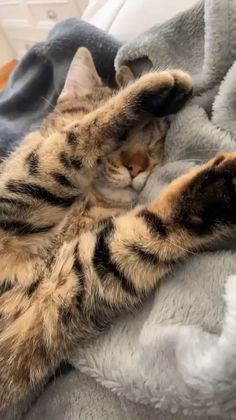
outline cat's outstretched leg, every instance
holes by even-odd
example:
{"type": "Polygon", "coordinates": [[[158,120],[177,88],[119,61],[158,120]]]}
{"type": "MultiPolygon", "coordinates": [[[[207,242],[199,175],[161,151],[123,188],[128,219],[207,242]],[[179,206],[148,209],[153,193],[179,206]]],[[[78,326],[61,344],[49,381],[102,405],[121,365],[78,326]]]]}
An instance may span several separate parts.
{"type": "Polygon", "coordinates": [[[160,198],[145,206],[141,206],[125,214],[106,220],[103,224],[81,234],[70,241],[65,241],[59,249],[52,248],[53,261],[49,260],[38,277],[29,286],[25,285],[3,291],[0,300],[0,408],[12,403],[25,396],[32,387],[44,381],[56,368],[60,362],[68,356],[75,346],[94,336],[110,324],[112,318],[121,312],[133,310],[170,270],[177,262],[202,246],[207,245],[219,237],[232,235],[236,229],[236,153],[219,155],[208,163],[177,179],[163,192],[160,198]]]}
{"type": "Polygon", "coordinates": [[[54,132],[46,137],[39,132],[30,134],[25,140],[21,147],[14,152],[4,164],[4,170],[0,175],[0,231],[16,236],[24,240],[25,235],[41,235],[50,233],[68,212],[74,203],[83,200],[83,193],[96,175],[96,166],[101,158],[125,141],[126,133],[144,116],[148,113],[157,116],[162,116],[171,112],[175,112],[184,104],[191,94],[192,84],[190,77],[186,74],[179,70],[152,73],[145,75],[108,100],[104,105],[82,117],[61,132],[54,132]]]}
{"type": "MultiPolygon", "coordinates": [[[[202,247],[210,244],[217,239],[233,235],[236,231],[236,153],[225,154],[221,153],[204,165],[180,177],[171,183],[159,198],[146,206],[138,208],[110,220],[104,228],[96,234],[94,253],[91,261],[94,272],[103,278],[110,277],[112,272],[114,279],[119,279],[119,283],[126,292],[126,297],[131,296],[135,302],[135,296],[139,298],[143,294],[150,291],[157,284],[161,277],[171,269],[176,262],[202,247]]],[[[85,243],[86,232],[79,244],[79,255],[83,266],[83,256],[86,252],[85,243]]]]}
{"type": "Polygon", "coordinates": [[[79,156],[83,165],[90,167],[96,164],[97,160],[104,156],[114,148],[119,147],[120,143],[125,140],[128,133],[145,115],[151,114],[157,117],[162,117],[178,111],[185,103],[191,95],[192,89],[192,82],[189,75],[180,70],[167,71],[150,73],[143,76],[119,92],[102,106],[96,110],[86,115],[82,119],[68,127],[66,131],[67,141],[70,143],[74,153],[79,156]]]}

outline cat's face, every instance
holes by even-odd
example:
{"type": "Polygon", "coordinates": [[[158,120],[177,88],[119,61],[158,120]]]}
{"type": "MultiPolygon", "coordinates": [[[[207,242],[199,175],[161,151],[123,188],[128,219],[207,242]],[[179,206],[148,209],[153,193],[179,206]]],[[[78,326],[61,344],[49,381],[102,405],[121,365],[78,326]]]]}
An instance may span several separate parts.
{"type": "MultiPolygon", "coordinates": [[[[98,165],[98,172],[93,185],[94,189],[107,200],[117,205],[127,205],[132,204],[137,200],[137,196],[143,188],[151,172],[162,163],[164,144],[164,140],[167,129],[167,122],[163,119],[151,119],[153,120],[142,121],[126,136],[126,140],[121,147],[100,161],[98,165]]],[[[56,110],[46,121],[44,130],[53,129],[61,130],[66,126],[83,117],[90,112],[98,108],[113,95],[114,91],[103,84],[97,73],[92,57],[89,51],[84,48],[80,48],[77,52],[72,62],[66,79],[64,88],[59,98],[56,110]]],[[[117,73],[116,77],[118,86],[121,88],[134,81],[134,77],[131,71],[127,66],[123,66],[117,73]]]]}
{"type": "Polygon", "coordinates": [[[143,188],[151,172],[161,164],[163,156],[164,140],[167,128],[167,122],[163,119],[154,119],[139,124],[129,135],[124,145],[120,148],[109,155],[100,162],[99,166],[98,175],[95,180],[94,185],[97,191],[104,196],[108,197],[112,201],[118,204],[130,204],[136,201],[139,194],[143,188]]]}

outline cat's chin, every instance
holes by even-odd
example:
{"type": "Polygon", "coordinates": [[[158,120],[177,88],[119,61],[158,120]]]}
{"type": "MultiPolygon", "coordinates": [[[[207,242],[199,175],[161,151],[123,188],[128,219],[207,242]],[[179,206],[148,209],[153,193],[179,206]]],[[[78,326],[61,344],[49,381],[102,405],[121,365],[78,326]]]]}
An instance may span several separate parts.
{"type": "Polygon", "coordinates": [[[105,186],[99,186],[99,188],[96,188],[100,195],[101,195],[108,201],[113,203],[118,206],[118,207],[128,205],[126,206],[132,205],[136,203],[138,198],[138,193],[133,189],[129,187],[119,189],[113,187],[113,188],[105,186]]]}

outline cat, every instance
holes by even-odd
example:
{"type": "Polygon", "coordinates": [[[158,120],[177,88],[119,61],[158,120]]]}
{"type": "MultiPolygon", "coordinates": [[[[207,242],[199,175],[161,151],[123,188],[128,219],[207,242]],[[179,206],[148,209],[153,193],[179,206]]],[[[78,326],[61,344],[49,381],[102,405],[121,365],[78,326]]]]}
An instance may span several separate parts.
{"type": "Polygon", "coordinates": [[[82,47],[76,54],[58,102],[58,108],[42,125],[39,131],[27,135],[23,142],[2,164],[0,175],[0,259],[1,263],[0,286],[0,410],[26,397],[31,389],[43,384],[63,360],[67,360],[72,350],[92,339],[110,325],[114,317],[137,308],[165,275],[190,252],[212,243],[217,237],[234,235],[236,223],[236,153],[222,154],[174,181],[161,194],[159,198],[144,206],[136,206],[129,210],[97,206],[96,197],[90,198],[88,191],[93,184],[103,160],[117,149],[128,146],[129,133],[150,116],[161,118],[180,109],[192,94],[192,82],[189,76],[180,70],[148,73],[116,93],[103,86],[94,66],[90,53],[82,47]]]}
{"type": "MultiPolygon", "coordinates": [[[[143,117],[141,122],[137,122],[136,126],[125,133],[126,141],[120,144],[119,148],[106,155],[103,159],[100,159],[99,164],[96,169],[96,176],[93,176],[93,182],[89,186],[90,201],[94,197],[94,202],[102,207],[125,208],[130,207],[135,205],[139,194],[143,188],[148,177],[153,170],[158,168],[162,163],[164,152],[164,143],[165,137],[168,127],[168,122],[166,118],[148,118],[143,117]]],[[[94,108],[94,103],[90,101],[85,104],[73,104],[69,95],[69,103],[65,99],[65,94],[62,92],[55,109],[44,122],[41,131],[43,133],[49,133],[54,130],[62,130],[67,124],[71,123],[73,114],[78,118],[78,112],[87,113],[94,108]],[[58,117],[63,115],[63,119],[58,117]]],[[[136,80],[129,67],[124,65],[116,72],[116,79],[118,87],[124,87],[136,80]]],[[[66,84],[66,90],[68,85],[69,81],[78,78],[78,65],[76,68],[75,78],[73,73],[79,59],[77,54],[72,62],[67,77],[66,84]]],[[[100,86],[99,91],[99,96],[94,95],[93,101],[97,99],[100,101],[102,94],[105,99],[112,94],[112,90],[104,86],[100,86]]],[[[87,49],[88,60],[87,64],[86,75],[90,73],[94,73],[94,77],[97,77],[91,55],[87,49]]]]}

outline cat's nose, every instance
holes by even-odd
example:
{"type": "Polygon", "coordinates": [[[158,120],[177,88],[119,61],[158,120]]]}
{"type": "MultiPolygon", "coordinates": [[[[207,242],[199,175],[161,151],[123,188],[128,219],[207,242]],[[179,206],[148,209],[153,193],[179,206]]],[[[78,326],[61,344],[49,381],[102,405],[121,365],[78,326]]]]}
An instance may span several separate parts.
{"type": "Polygon", "coordinates": [[[132,164],[130,164],[126,166],[129,172],[131,177],[134,178],[139,174],[142,172],[143,172],[143,170],[142,166],[134,163],[132,164]]]}
{"type": "Polygon", "coordinates": [[[149,162],[148,157],[142,150],[140,151],[134,151],[136,152],[130,151],[125,150],[121,152],[121,162],[125,168],[129,171],[131,178],[134,178],[142,172],[143,172],[148,168],[149,162]]]}

